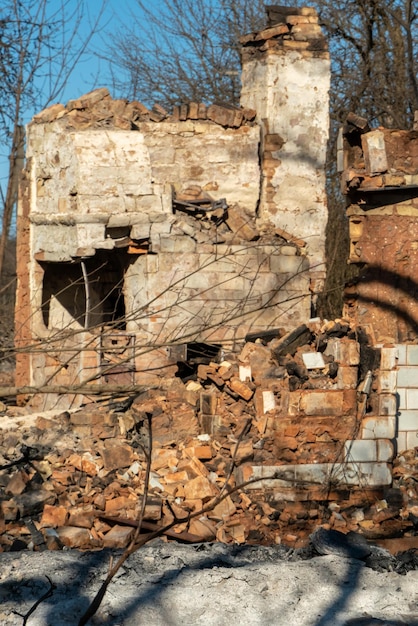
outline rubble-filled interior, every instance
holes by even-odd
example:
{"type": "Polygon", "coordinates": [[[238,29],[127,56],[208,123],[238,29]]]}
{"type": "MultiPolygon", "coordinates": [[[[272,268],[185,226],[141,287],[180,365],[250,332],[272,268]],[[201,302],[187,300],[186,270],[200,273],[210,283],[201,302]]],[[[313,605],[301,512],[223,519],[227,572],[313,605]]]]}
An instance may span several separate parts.
{"type": "Polygon", "coordinates": [[[241,107],[186,103],[169,112],[156,104],[151,110],[140,103],[114,99],[102,88],[64,105],[54,105],[35,116],[28,129],[27,164],[21,189],[18,220],[17,387],[26,389],[17,408],[5,406],[1,423],[1,549],[124,547],[134,531],[146,477],[147,422],[152,422],[152,464],[143,530],[151,531],[177,518],[185,519],[168,532],[178,540],[302,544],[316,526],[363,533],[368,538],[413,537],[418,519],[414,445],[418,436],[418,358],[414,292],[415,250],[416,131],[370,130],[365,120],[351,114],[340,138],[338,160],[349,205],[351,260],[361,267],[357,284],[347,289],[344,317],[333,322],[316,319],[316,299],[323,286],[326,209],[324,164],[328,129],[329,57],[315,10],[268,7],[268,28],[242,38],[243,80],[241,107]],[[210,510],[186,521],[219,494],[227,482],[228,496],[210,510]]]}
{"type": "Polygon", "coordinates": [[[373,348],[364,332],[342,320],[331,322],[310,321],[283,335],[252,337],[239,354],[226,354],[214,361],[201,350],[192,376],[167,380],[165,388],[149,389],[134,396],[104,398],[76,409],[35,413],[23,408],[14,410],[15,420],[5,417],[1,427],[3,466],[14,459],[0,476],[5,495],[1,503],[3,549],[16,549],[24,544],[55,549],[65,546],[83,548],[122,547],[132,535],[143,491],[146,468],[147,416],[151,416],[153,440],[151,473],[143,530],[150,531],[171,521],[174,514],[183,519],[204,506],[219,493],[229,475],[233,458],[235,466],[228,485],[240,487],[207,513],[174,527],[168,535],[182,541],[216,540],[228,543],[281,543],[301,546],[316,526],[363,533],[368,538],[394,537],[414,532],[417,491],[413,477],[415,457],[410,454],[398,457],[393,472],[396,396],[385,387],[386,378],[396,372],[395,348],[373,348]],[[16,449],[20,437],[26,444],[16,449]]]}

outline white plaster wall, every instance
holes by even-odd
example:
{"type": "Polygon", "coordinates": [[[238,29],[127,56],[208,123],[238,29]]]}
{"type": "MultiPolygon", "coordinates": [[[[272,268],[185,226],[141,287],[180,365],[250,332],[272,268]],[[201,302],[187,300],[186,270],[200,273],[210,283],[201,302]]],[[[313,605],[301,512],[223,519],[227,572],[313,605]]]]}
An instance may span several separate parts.
{"type": "Polygon", "coordinates": [[[229,204],[238,204],[250,214],[255,214],[260,192],[259,141],[259,127],[243,127],[239,129],[225,129],[211,122],[144,123],[141,131],[102,130],[65,131],[59,121],[51,124],[33,124],[29,126],[28,141],[28,157],[32,157],[34,181],[32,212],[48,215],[56,214],[77,220],[76,214],[93,214],[102,216],[125,213],[170,214],[172,210],[172,187],[178,191],[197,184],[214,199],[226,198],[229,204]]]}
{"type": "MultiPolygon", "coordinates": [[[[324,173],[329,123],[330,63],[328,59],[307,57],[296,51],[283,54],[278,53],[245,62],[243,69],[241,105],[257,110],[257,119],[264,128],[264,134],[279,134],[284,141],[282,148],[272,153],[272,158],[278,161],[269,180],[274,190],[267,203],[266,178],[263,188],[259,212],[260,221],[271,223],[307,241],[312,266],[324,263],[325,237],[327,214],[324,173]]],[[[268,167],[274,166],[270,158],[268,167]]]]}

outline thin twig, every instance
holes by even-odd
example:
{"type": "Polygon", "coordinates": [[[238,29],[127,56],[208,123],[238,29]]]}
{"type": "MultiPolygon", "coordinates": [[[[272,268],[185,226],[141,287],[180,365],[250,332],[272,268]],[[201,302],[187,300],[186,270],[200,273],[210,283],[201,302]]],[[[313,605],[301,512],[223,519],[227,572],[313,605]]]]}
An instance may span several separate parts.
{"type": "Polygon", "coordinates": [[[46,577],[50,585],[50,586],[46,593],[41,596],[34,604],[24,616],[16,611],[12,611],[17,615],[23,618],[22,626],[26,626],[28,618],[32,615],[39,605],[45,600],[53,595],[53,591],[56,589],[56,585],[52,581],[47,574],[46,577]]]}

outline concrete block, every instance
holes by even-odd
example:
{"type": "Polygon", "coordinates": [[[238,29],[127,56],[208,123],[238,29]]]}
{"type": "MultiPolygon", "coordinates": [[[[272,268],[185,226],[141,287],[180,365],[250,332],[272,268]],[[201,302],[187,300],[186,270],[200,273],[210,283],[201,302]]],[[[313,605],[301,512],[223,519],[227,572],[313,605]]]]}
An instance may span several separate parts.
{"type": "Polygon", "coordinates": [[[378,462],[389,462],[393,459],[395,452],[393,443],[391,441],[383,439],[377,440],[377,458],[378,462]]]}
{"type": "Polygon", "coordinates": [[[326,464],[308,464],[292,465],[270,466],[246,465],[239,467],[236,474],[237,483],[256,478],[260,478],[260,482],[255,482],[245,487],[246,490],[257,489],[265,489],[283,487],[290,487],[296,483],[306,482],[310,485],[314,484],[318,484],[322,485],[327,484],[331,465],[326,464]]]}
{"type": "Polygon", "coordinates": [[[418,430],[414,431],[412,431],[406,432],[406,449],[412,449],[418,446],[418,430]]]}
{"type": "Polygon", "coordinates": [[[344,460],[348,462],[370,462],[377,461],[377,440],[347,440],[344,445],[344,460]]]}
{"type": "Polygon", "coordinates": [[[308,390],[301,393],[300,402],[300,410],[307,415],[317,415],[321,416],[334,415],[343,415],[344,395],[342,390],[318,390],[312,391],[308,390]]]}
{"type": "Polygon", "coordinates": [[[146,256],[146,260],[147,272],[150,273],[157,273],[159,270],[159,255],[153,254],[147,254],[146,256]]]}
{"type": "Polygon", "coordinates": [[[325,484],[329,478],[330,465],[326,463],[319,463],[317,464],[302,464],[294,466],[294,475],[296,481],[306,482],[310,484],[325,484]]]}
{"type": "Polygon", "coordinates": [[[142,239],[146,239],[150,237],[151,228],[151,224],[134,224],[131,228],[130,235],[132,239],[136,239],[138,240],[142,239]]]}
{"type": "Polygon", "coordinates": [[[411,366],[417,366],[418,364],[418,345],[415,344],[411,344],[406,346],[407,360],[407,364],[411,366]]]}
{"type": "Polygon", "coordinates": [[[394,416],[384,416],[378,417],[370,416],[372,417],[367,417],[362,420],[361,429],[361,438],[366,440],[369,439],[394,439],[396,432],[396,424],[397,418],[394,416]]]}
{"type": "Polygon", "coordinates": [[[385,393],[396,393],[397,378],[398,372],[395,370],[391,370],[385,371],[380,371],[378,378],[379,386],[379,391],[385,393]]]}
{"type": "Polygon", "coordinates": [[[404,431],[413,431],[418,430],[418,410],[404,410],[399,413],[398,420],[398,426],[399,430],[404,431]]]}
{"type": "Polygon", "coordinates": [[[388,163],[385,146],[384,133],[380,130],[374,130],[362,135],[361,139],[366,165],[366,171],[368,175],[376,174],[387,171],[388,167],[388,163]]]}
{"type": "Polygon", "coordinates": [[[396,445],[397,455],[403,451],[413,449],[418,447],[418,429],[414,431],[403,431],[399,430],[396,439],[396,445]]]}
{"type": "Polygon", "coordinates": [[[408,410],[411,409],[418,409],[418,389],[406,389],[406,406],[408,410]]]}
{"type": "Polygon", "coordinates": [[[189,237],[185,236],[168,236],[160,235],[160,247],[161,251],[166,252],[184,253],[191,252],[195,252],[196,248],[196,244],[195,240],[189,237]]]}
{"type": "Polygon", "coordinates": [[[396,344],[396,346],[398,353],[398,366],[405,365],[407,364],[407,348],[406,344],[396,344]]]}
{"type": "Polygon", "coordinates": [[[76,225],[78,247],[95,247],[95,243],[99,242],[103,242],[105,238],[105,224],[85,224],[81,223],[76,225]]]}
{"type": "Polygon", "coordinates": [[[380,370],[391,370],[397,367],[398,353],[398,348],[394,346],[392,347],[381,347],[381,355],[380,370]]]}
{"type": "Polygon", "coordinates": [[[158,256],[159,261],[158,263],[160,271],[166,273],[174,270],[176,272],[175,276],[179,278],[181,276],[186,276],[190,273],[195,272],[199,269],[200,261],[199,255],[193,253],[175,254],[167,252],[167,253],[162,252],[158,256]]]}
{"type": "Polygon", "coordinates": [[[391,468],[385,463],[365,462],[353,463],[344,463],[334,465],[331,478],[333,482],[337,482],[341,485],[356,485],[364,487],[373,487],[389,485],[392,483],[392,475],[391,468]]]}
{"type": "Polygon", "coordinates": [[[263,413],[266,413],[271,410],[275,409],[276,405],[275,397],[273,392],[271,391],[266,390],[262,391],[263,413]]]}
{"type": "Polygon", "coordinates": [[[398,431],[398,434],[396,438],[396,444],[397,454],[398,454],[403,451],[408,449],[407,446],[407,433],[404,431],[398,431]]]}
{"type": "Polygon", "coordinates": [[[400,366],[398,372],[397,384],[401,387],[407,387],[411,388],[416,387],[418,388],[418,368],[413,366],[400,366]]]}
{"type": "Polygon", "coordinates": [[[301,355],[305,366],[308,370],[313,369],[320,369],[325,367],[325,364],[322,353],[316,352],[308,352],[301,355]]]}
{"type": "Polygon", "coordinates": [[[276,399],[273,391],[267,390],[256,389],[254,396],[254,402],[256,410],[256,416],[260,417],[267,413],[267,412],[276,408],[276,399]]]}
{"type": "Polygon", "coordinates": [[[396,415],[397,411],[397,398],[396,394],[379,394],[378,401],[379,405],[378,411],[380,416],[392,415],[396,415]]]}

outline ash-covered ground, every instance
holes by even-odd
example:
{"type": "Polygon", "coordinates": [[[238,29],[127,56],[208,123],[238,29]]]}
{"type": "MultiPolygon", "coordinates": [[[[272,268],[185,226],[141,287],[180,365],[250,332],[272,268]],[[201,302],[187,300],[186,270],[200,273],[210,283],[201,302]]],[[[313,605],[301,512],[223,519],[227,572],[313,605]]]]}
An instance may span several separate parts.
{"type": "MultiPolygon", "coordinates": [[[[409,565],[402,567],[401,561],[374,547],[370,556],[362,559],[344,557],[331,554],[311,557],[315,552],[312,548],[296,551],[281,546],[267,547],[214,544],[183,545],[157,540],[136,552],[126,561],[112,582],[98,612],[90,623],[117,626],[185,626],[258,625],[331,626],[418,625],[418,571],[413,568],[413,553],[409,553],[409,565]],[[372,557],[382,564],[381,571],[369,567],[372,557]]],[[[75,626],[106,575],[112,553],[105,550],[94,552],[61,551],[5,553],[0,555],[0,623],[6,626],[75,626]],[[24,620],[37,601],[46,595],[34,611],[24,620]]]]}

